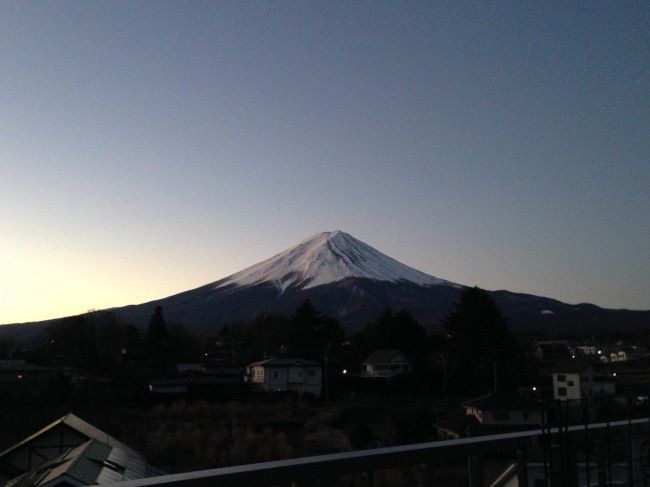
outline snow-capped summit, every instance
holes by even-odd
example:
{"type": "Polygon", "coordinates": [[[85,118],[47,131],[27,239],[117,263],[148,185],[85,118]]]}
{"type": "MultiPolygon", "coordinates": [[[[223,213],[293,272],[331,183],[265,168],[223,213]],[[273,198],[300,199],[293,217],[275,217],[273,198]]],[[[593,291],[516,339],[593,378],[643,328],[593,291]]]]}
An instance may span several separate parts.
{"type": "Polygon", "coordinates": [[[403,264],[384,254],[344,232],[338,230],[316,234],[283,252],[215,283],[215,289],[231,285],[240,286],[247,286],[270,282],[282,291],[291,286],[307,289],[353,277],[393,282],[408,281],[422,286],[441,285],[458,285],[426,274],[403,264]]]}

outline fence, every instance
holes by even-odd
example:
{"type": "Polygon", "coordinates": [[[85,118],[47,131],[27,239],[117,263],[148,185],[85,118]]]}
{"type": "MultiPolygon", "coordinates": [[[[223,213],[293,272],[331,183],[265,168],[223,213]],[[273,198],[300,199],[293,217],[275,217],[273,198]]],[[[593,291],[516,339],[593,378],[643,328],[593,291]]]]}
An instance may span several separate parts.
{"type": "Polygon", "coordinates": [[[633,408],[629,399],[619,402],[621,414],[628,415],[625,419],[590,421],[593,414],[587,402],[554,402],[543,406],[541,427],[530,430],[332,454],[212,469],[121,482],[115,487],[174,487],[300,485],[341,485],[343,477],[348,476],[348,484],[374,486],[380,484],[378,473],[394,468],[417,467],[419,474],[410,485],[468,485],[472,487],[493,486],[551,487],[562,486],[650,486],[650,421],[647,416],[639,417],[638,410],[633,408]],[[452,470],[460,476],[447,475],[452,470]]]}

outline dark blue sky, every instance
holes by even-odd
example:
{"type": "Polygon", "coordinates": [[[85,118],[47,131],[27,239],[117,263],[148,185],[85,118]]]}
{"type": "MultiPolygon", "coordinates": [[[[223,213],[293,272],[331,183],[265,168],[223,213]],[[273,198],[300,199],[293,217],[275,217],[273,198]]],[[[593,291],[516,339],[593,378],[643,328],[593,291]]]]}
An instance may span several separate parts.
{"type": "Polygon", "coordinates": [[[217,279],[267,257],[313,233],[340,228],[411,266],[454,282],[546,295],[570,302],[590,302],[613,307],[650,308],[650,4],[646,2],[268,2],[155,2],[4,2],[0,12],[0,323],[40,318],[152,299],[217,279]],[[34,295],[43,303],[34,310],[34,295]]]}

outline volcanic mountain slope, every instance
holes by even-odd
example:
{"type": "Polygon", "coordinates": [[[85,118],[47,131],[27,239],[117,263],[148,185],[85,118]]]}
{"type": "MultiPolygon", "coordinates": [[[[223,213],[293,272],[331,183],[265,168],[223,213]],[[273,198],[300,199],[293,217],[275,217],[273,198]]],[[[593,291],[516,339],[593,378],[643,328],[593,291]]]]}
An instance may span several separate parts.
{"type": "Polygon", "coordinates": [[[431,276],[407,266],[391,258],[342,231],[335,231],[316,234],[293,247],[269,259],[241,271],[215,284],[215,289],[233,285],[240,287],[270,283],[283,293],[288,287],[297,287],[303,290],[344,280],[348,278],[369,279],[388,282],[410,282],[421,286],[444,285],[459,286],[453,283],[431,276]]]}
{"type": "MultiPolygon", "coordinates": [[[[126,320],[139,325],[145,325],[155,305],[161,305],[169,321],[181,323],[198,332],[211,332],[234,321],[250,319],[260,312],[292,313],[304,299],[310,299],[323,313],[336,318],[348,329],[354,330],[371,320],[385,307],[408,308],[422,324],[433,329],[458,299],[464,286],[420,272],[397,261],[342,231],[318,233],[273,257],[216,282],[185,292],[148,303],[114,309],[126,320]]],[[[650,311],[606,310],[593,305],[569,305],[553,299],[495,290],[492,295],[515,328],[569,328],[577,333],[596,328],[626,328],[650,325],[650,311]]]]}
{"type": "MultiPolygon", "coordinates": [[[[324,313],[339,320],[343,326],[352,331],[364,325],[386,307],[396,309],[407,308],[426,328],[435,329],[444,315],[452,309],[464,286],[426,274],[401,263],[342,231],[318,233],[273,257],[223,279],[201,287],[147,303],[111,309],[125,321],[145,327],[155,306],[161,305],[169,322],[182,324],[196,333],[214,333],[222,326],[237,321],[248,321],[261,312],[290,314],[307,298],[324,313]]],[[[610,310],[588,304],[572,305],[548,298],[502,291],[491,291],[491,295],[499,305],[515,330],[555,331],[579,334],[606,330],[613,331],[631,330],[650,326],[650,311],[610,310]]],[[[9,333],[35,333],[38,325],[0,326],[0,338],[9,333]]]]}

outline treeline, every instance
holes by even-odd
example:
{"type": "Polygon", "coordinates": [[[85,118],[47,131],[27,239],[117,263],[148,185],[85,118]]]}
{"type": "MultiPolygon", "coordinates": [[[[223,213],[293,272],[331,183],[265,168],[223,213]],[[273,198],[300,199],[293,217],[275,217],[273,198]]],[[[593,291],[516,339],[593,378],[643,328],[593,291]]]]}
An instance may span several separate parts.
{"type": "Polygon", "coordinates": [[[480,288],[466,288],[452,311],[442,321],[439,333],[429,334],[406,309],[396,311],[386,309],[359,331],[348,335],[338,321],[319,312],[309,301],[304,301],[291,316],[268,313],[259,314],[250,323],[238,323],[224,327],[213,337],[197,337],[178,324],[166,323],[162,307],[156,307],[145,330],[122,322],[111,312],[93,312],[60,320],[47,327],[41,347],[45,361],[61,361],[87,372],[101,372],[127,358],[137,358],[148,361],[155,373],[164,374],[172,371],[176,363],[201,361],[205,354],[217,346],[227,351],[234,364],[245,365],[255,361],[273,357],[289,357],[309,359],[323,363],[334,385],[344,369],[353,375],[372,352],[383,349],[399,349],[408,359],[412,368],[409,385],[413,393],[436,394],[474,394],[497,389],[501,391],[514,390],[527,370],[524,353],[509,329],[506,319],[490,296],[480,288]]]}
{"type": "Polygon", "coordinates": [[[166,369],[178,362],[195,360],[200,354],[203,347],[202,341],[177,323],[169,325],[165,322],[161,307],[156,307],[147,328],[142,330],[131,324],[124,324],[114,313],[98,311],[61,319],[48,326],[43,335],[38,358],[46,365],[60,362],[76,367],[85,372],[98,372],[124,361],[126,357],[149,360],[155,368],[166,369]]]}
{"type": "Polygon", "coordinates": [[[412,367],[410,385],[412,393],[471,394],[497,390],[502,392],[515,390],[528,372],[528,362],[499,308],[486,292],[478,288],[466,288],[454,309],[447,315],[441,324],[442,333],[429,334],[406,309],[396,311],[386,309],[359,331],[348,336],[337,321],[321,314],[308,300],[302,304],[293,315],[288,317],[276,314],[261,314],[250,323],[239,323],[221,330],[220,339],[230,347],[237,362],[246,363],[270,357],[296,357],[321,361],[328,367],[331,379],[335,380],[343,369],[356,373],[364,360],[374,351],[384,349],[397,349],[406,355],[412,367]]]}

